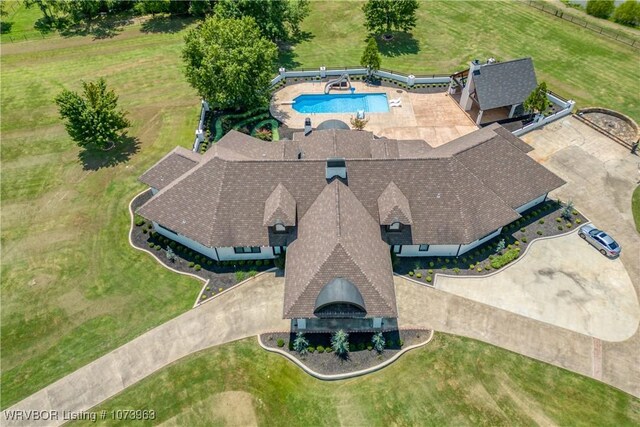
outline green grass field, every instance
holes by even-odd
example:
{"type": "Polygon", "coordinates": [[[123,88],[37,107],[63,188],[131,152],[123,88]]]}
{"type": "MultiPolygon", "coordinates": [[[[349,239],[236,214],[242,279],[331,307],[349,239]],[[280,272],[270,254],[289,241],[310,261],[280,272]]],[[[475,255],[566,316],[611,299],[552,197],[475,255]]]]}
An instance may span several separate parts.
{"type": "Polygon", "coordinates": [[[350,425],[390,426],[431,425],[601,425],[632,426],[640,422],[640,401],[624,393],[587,378],[474,340],[437,333],[434,340],[425,347],[404,355],[401,360],[377,373],[345,381],[325,382],[312,378],[283,357],[262,350],[253,338],[204,351],[173,364],[121,393],[93,410],[138,409],[154,409],[159,416],[153,424],[182,425],[246,425],[253,419],[260,425],[321,426],[350,425]]]}
{"type": "MultiPolygon", "coordinates": [[[[199,100],[182,75],[180,55],[184,21],[176,21],[163,32],[142,32],[139,24],[128,26],[115,38],[94,40],[90,37],[51,37],[11,43],[2,38],[1,69],[1,217],[2,367],[0,408],[9,406],[134,337],[192,307],[201,283],[166,271],[148,256],[131,248],[127,242],[128,220],[127,206],[133,195],[145,188],[136,178],[175,145],[190,146],[198,118],[199,100]],[[68,139],[52,100],[63,88],[78,89],[82,79],[94,79],[103,75],[120,96],[121,105],[129,111],[133,125],[129,133],[139,141],[129,160],[108,167],[102,164],[103,156],[86,156],[68,139]]],[[[638,117],[637,82],[633,77],[638,53],[517,4],[447,2],[423,4],[414,43],[407,39],[401,50],[384,59],[383,67],[426,73],[456,70],[471,58],[493,56],[504,59],[526,55],[534,56],[540,78],[548,81],[552,89],[586,104],[604,105],[638,117]],[[527,21],[531,21],[532,38],[522,36],[527,21]],[[478,32],[471,35],[462,25],[477,26],[478,32]]],[[[358,3],[315,3],[303,29],[312,34],[282,61],[295,66],[346,65],[357,63],[364,42],[358,3]],[[330,24],[322,24],[324,16],[331,16],[330,24]]],[[[39,17],[36,9],[16,11],[15,34],[32,32],[32,22],[39,17]]],[[[216,351],[235,353],[235,347],[216,351]]],[[[300,418],[313,415],[306,410],[300,418]]],[[[390,402],[400,409],[401,402],[390,402]]]]}

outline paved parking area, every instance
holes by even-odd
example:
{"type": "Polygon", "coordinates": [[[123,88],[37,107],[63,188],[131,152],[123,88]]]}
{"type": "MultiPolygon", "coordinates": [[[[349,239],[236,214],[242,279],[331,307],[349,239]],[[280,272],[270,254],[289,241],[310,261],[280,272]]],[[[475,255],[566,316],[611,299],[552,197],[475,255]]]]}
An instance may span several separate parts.
{"type": "Polygon", "coordinates": [[[536,241],[522,258],[505,270],[489,277],[453,277],[437,276],[435,282],[435,288],[544,322],[607,341],[624,341],[635,334],[640,318],[640,309],[634,288],[621,260],[606,258],[574,232],[566,236],[536,241]]]}

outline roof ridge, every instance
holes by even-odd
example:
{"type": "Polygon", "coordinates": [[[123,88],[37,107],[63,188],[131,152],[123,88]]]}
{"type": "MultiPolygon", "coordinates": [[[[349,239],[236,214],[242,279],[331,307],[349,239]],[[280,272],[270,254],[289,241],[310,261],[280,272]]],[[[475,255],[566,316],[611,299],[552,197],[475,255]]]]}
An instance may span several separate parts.
{"type": "Polygon", "coordinates": [[[338,241],[341,237],[341,229],[340,208],[340,194],[339,185],[335,185],[336,210],[337,234],[338,241]]]}

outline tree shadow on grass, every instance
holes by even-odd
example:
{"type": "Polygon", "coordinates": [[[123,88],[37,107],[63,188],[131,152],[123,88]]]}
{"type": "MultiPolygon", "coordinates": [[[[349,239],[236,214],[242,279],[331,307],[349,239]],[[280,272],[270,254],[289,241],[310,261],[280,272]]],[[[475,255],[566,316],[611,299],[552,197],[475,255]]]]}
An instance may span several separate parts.
{"type": "Polygon", "coordinates": [[[122,32],[125,26],[133,23],[133,20],[129,17],[115,17],[101,17],[91,21],[66,27],[59,30],[60,34],[64,37],[86,36],[93,35],[94,40],[111,38],[122,32]]]}
{"type": "Polygon", "coordinates": [[[417,54],[420,50],[420,48],[418,40],[414,39],[411,33],[394,32],[392,40],[386,41],[380,37],[378,37],[378,44],[381,54],[388,57],[393,57],[402,55],[417,54]]]}
{"type": "Polygon", "coordinates": [[[196,20],[194,18],[174,17],[162,15],[157,15],[143,22],[141,28],[141,32],[146,33],[175,33],[179,32],[196,20]]]}
{"type": "Polygon", "coordinates": [[[307,31],[301,31],[291,37],[290,41],[278,43],[278,66],[283,67],[289,70],[300,67],[302,64],[296,60],[297,55],[294,50],[294,46],[299,43],[309,41],[313,39],[314,35],[307,31]]]}
{"type": "Polygon", "coordinates": [[[4,22],[0,22],[0,34],[6,34],[10,33],[13,25],[13,22],[9,22],[3,21],[4,22]]]}
{"type": "Polygon", "coordinates": [[[140,150],[140,142],[138,138],[125,135],[117,145],[113,149],[106,151],[93,147],[84,149],[80,152],[78,157],[83,165],[84,170],[96,171],[102,168],[107,168],[116,166],[127,161],[140,150]]]}

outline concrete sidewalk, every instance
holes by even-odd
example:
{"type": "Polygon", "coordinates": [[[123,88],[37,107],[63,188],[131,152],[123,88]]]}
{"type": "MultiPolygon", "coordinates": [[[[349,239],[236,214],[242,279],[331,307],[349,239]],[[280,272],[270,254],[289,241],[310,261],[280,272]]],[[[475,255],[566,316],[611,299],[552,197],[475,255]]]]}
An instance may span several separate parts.
{"type": "MultiPolygon", "coordinates": [[[[274,273],[265,273],[228,292],[150,331],[41,390],[6,410],[49,410],[78,412],[87,410],[118,393],[163,367],[190,354],[209,347],[255,335],[263,331],[288,330],[291,322],[282,319],[284,282],[281,278],[276,278],[274,273]]],[[[61,425],[63,420],[57,422],[49,421],[37,423],[33,421],[9,422],[2,413],[2,426],[16,426],[61,425]]]]}

